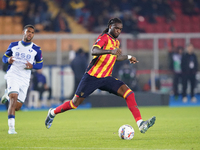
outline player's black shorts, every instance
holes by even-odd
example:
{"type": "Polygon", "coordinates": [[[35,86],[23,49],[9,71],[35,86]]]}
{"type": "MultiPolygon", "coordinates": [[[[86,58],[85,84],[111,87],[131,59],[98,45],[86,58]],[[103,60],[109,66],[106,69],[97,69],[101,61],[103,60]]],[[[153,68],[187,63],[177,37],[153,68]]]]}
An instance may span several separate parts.
{"type": "Polygon", "coordinates": [[[97,78],[93,76],[88,75],[90,74],[85,73],[82,78],[79,84],[75,94],[79,96],[79,97],[83,97],[86,98],[88,96],[97,89],[103,90],[105,91],[109,91],[107,92],[112,93],[116,95],[117,95],[117,92],[120,87],[124,84],[123,82],[113,77],[109,76],[110,77],[101,78],[97,78]]]}

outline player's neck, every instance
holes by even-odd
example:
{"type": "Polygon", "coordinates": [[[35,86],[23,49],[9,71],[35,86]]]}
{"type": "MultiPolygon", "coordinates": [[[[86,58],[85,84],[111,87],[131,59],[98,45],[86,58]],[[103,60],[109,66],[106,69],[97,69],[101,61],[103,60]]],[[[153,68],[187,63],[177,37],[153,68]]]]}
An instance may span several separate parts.
{"type": "Polygon", "coordinates": [[[21,41],[24,46],[30,45],[32,43],[30,42],[26,42],[22,40],[23,41],[21,41]]]}
{"type": "Polygon", "coordinates": [[[109,33],[107,33],[110,37],[116,40],[116,38],[115,38],[109,33]]]}

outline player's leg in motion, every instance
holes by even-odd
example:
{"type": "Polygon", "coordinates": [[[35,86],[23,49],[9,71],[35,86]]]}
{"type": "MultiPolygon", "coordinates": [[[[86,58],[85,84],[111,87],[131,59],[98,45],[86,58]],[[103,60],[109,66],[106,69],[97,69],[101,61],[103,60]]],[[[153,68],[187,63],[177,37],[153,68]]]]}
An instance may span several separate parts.
{"type": "Polygon", "coordinates": [[[51,108],[49,109],[45,122],[46,127],[48,130],[51,126],[54,118],[56,114],[64,112],[71,109],[75,109],[82,103],[85,98],[81,98],[76,95],[75,95],[72,100],[68,101],[67,101],[56,108],[55,109],[51,108]]]}
{"type": "Polygon", "coordinates": [[[149,128],[155,123],[156,118],[155,116],[146,121],[143,121],[139,110],[137,104],[135,100],[135,96],[133,91],[124,84],[125,85],[123,85],[118,89],[117,93],[125,99],[128,107],[134,117],[136,121],[138,126],[141,133],[145,133],[148,129],[149,128]]]}
{"type": "Polygon", "coordinates": [[[10,94],[9,95],[9,101],[10,99],[8,110],[8,125],[9,127],[8,134],[17,134],[17,132],[15,130],[15,111],[17,111],[21,108],[22,104],[23,103],[17,102],[18,96],[18,94],[16,93],[12,93],[10,94]]]}

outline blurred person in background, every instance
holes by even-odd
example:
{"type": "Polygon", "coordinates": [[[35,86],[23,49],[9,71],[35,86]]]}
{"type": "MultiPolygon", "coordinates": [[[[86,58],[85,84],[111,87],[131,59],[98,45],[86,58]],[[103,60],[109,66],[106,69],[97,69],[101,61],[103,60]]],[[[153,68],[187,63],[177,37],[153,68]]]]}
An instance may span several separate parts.
{"type": "Polygon", "coordinates": [[[23,37],[21,41],[13,42],[10,44],[7,50],[2,58],[3,63],[4,63],[8,64],[8,68],[7,72],[5,76],[7,83],[7,89],[5,93],[1,99],[1,101],[4,105],[8,100],[9,102],[8,113],[8,125],[9,127],[8,134],[18,134],[15,130],[15,111],[19,111],[22,106],[25,100],[27,95],[27,91],[30,83],[31,73],[31,69],[41,69],[43,65],[42,51],[41,51],[40,47],[33,43],[32,40],[34,36],[35,30],[34,26],[32,25],[26,25],[24,28],[23,33],[23,37]]]}
{"type": "Polygon", "coordinates": [[[39,92],[39,97],[40,101],[43,100],[43,93],[46,91],[48,91],[48,100],[51,100],[52,91],[51,86],[50,88],[47,84],[45,75],[42,73],[42,69],[40,69],[36,70],[33,74],[33,90],[34,90],[39,92]]]}
{"type": "Polygon", "coordinates": [[[85,7],[85,2],[82,0],[71,0],[69,3],[70,6],[72,11],[74,12],[74,18],[77,22],[81,22],[81,16],[82,18],[84,27],[85,26],[87,26],[89,17],[90,17],[90,13],[85,7]]]}
{"type": "Polygon", "coordinates": [[[190,82],[191,88],[190,94],[191,98],[191,102],[197,102],[197,100],[194,94],[195,83],[196,79],[196,75],[198,68],[198,62],[196,54],[194,52],[194,48],[192,44],[188,44],[186,47],[186,52],[182,57],[181,63],[181,67],[183,75],[182,77],[183,81],[183,88],[182,95],[183,99],[182,100],[185,104],[188,101],[186,92],[188,85],[188,81],[190,82]]]}
{"type": "MultiPolygon", "coordinates": [[[[74,90],[73,94],[77,88],[80,81],[81,81],[82,77],[86,70],[88,63],[85,52],[84,52],[82,48],[79,48],[77,52],[76,51],[76,55],[75,57],[72,61],[70,65],[74,73],[75,81],[74,81],[75,83],[74,90]]],[[[73,97],[74,96],[70,97],[73,98],[73,97]]]]}
{"type": "Polygon", "coordinates": [[[181,83],[182,83],[182,76],[181,61],[183,53],[183,49],[184,51],[183,47],[180,46],[179,45],[174,53],[172,53],[170,64],[170,68],[173,73],[173,90],[175,98],[176,99],[177,99],[179,94],[178,91],[178,84],[181,83]]]}
{"type": "Polygon", "coordinates": [[[197,3],[193,0],[186,0],[182,1],[181,5],[182,3],[182,12],[186,15],[190,16],[194,15],[198,15],[200,13],[196,10],[197,6],[197,3]]]}
{"type": "Polygon", "coordinates": [[[136,68],[135,68],[130,64],[128,60],[126,61],[124,61],[124,63],[119,70],[119,77],[128,87],[134,91],[138,91],[139,90],[137,82],[136,72],[136,68]]]}
{"type": "Polygon", "coordinates": [[[60,11],[59,11],[57,15],[53,20],[52,23],[53,27],[53,31],[58,32],[71,32],[71,30],[65,16],[64,12],[60,11]]]}
{"type": "Polygon", "coordinates": [[[93,58],[88,67],[79,84],[74,96],[72,100],[65,102],[59,106],[55,108],[50,108],[45,121],[45,125],[48,130],[51,127],[53,120],[57,114],[67,111],[67,110],[76,109],[84,100],[87,97],[97,89],[103,90],[116,95],[124,98],[127,104],[127,105],[133,116],[141,133],[145,133],[150,127],[154,125],[156,117],[154,116],[146,121],[143,121],[135,99],[135,95],[133,91],[123,82],[111,76],[112,74],[113,67],[116,61],[121,61],[128,60],[134,64],[138,62],[134,56],[128,55],[122,55],[122,50],[119,48],[120,44],[118,39],[117,39],[121,32],[123,27],[122,21],[118,18],[114,18],[109,20],[107,27],[98,37],[92,48],[91,53],[92,51],[93,58]]]}

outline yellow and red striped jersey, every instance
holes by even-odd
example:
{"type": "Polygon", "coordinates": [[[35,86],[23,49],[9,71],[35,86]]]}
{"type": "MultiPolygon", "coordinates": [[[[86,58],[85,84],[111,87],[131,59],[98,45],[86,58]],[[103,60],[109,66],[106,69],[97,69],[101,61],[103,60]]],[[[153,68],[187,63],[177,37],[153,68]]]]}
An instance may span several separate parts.
{"type": "MultiPolygon", "coordinates": [[[[115,63],[117,57],[116,55],[108,54],[104,54],[106,55],[94,56],[92,61],[90,63],[87,69],[87,73],[92,76],[94,76],[98,78],[101,78],[109,76],[112,74],[113,67],[115,63]]],[[[99,36],[93,46],[93,47],[96,46],[102,49],[107,50],[113,50],[117,48],[119,48],[120,43],[119,40],[112,38],[109,34],[105,33],[100,35],[99,36]]]]}

